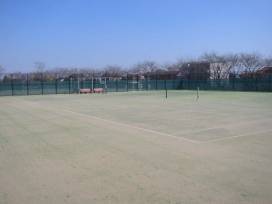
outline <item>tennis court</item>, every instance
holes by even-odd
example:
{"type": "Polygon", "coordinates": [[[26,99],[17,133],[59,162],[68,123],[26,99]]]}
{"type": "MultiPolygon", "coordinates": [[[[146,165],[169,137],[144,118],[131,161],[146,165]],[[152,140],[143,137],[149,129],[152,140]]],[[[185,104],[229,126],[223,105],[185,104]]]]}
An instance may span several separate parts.
{"type": "Polygon", "coordinates": [[[272,203],[272,93],[215,91],[200,91],[200,96],[197,101],[196,91],[169,91],[167,100],[164,91],[134,91],[91,95],[63,94],[55,95],[12,96],[0,97],[0,203],[18,203],[22,204],[51,203],[175,203],[272,203]]]}

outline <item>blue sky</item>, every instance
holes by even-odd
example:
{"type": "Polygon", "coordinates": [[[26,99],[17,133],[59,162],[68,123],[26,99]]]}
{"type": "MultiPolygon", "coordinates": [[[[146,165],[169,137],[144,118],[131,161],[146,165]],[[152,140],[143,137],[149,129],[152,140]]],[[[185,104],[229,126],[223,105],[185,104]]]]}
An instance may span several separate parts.
{"type": "Polygon", "coordinates": [[[173,62],[180,58],[185,57],[193,58],[205,52],[214,51],[221,53],[238,52],[256,52],[266,55],[272,55],[272,0],[266,0],[174,0],[82,0],[40,0],[0,0],[0,64],[8,71],[28,71],[34,69],[34,62],[39,61],[45,62],[47,68],[64,66],[87,67],[102,67],[109,64],[114,64],[124,66],[129,66],[144,60],[154,60],[162,63],[173,62]]]}

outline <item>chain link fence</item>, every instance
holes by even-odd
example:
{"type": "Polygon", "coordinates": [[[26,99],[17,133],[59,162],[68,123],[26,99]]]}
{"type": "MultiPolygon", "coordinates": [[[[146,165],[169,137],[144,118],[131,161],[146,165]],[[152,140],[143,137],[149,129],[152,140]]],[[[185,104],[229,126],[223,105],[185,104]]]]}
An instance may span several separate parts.
{"type": "Polygon", "coordinates": [[[126,79],[120,80],[107,80],[103,79],[99,80],[78,80],[74,79],[64,80],[40,81],[19,81],[13,80],[2,82],[0,82],[0,96],[23,95],[33,95],[56,94],[69,94],[78,93],[79,89],[86,88],[104,88],[108,92],[116,92],[150,90],[195,90],[198,88],[201,90],[236,91],[259,91],[272,92],[272,77],[264,79],[239,79],[217,80],[185,80],[181,79],[165,80],[151,80],[147,79],[137,80],[130,80],[126,79]]]}

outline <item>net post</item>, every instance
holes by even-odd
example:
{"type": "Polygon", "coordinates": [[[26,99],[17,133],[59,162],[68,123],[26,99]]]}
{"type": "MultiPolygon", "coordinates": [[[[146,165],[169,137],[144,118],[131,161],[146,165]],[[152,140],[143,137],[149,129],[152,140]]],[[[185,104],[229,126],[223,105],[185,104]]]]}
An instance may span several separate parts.
{"type": "Polygon", "coordinates": [[[197,95],[196,99],[198,102],[199,96],[199,87],[197,87],[197,95]]]}

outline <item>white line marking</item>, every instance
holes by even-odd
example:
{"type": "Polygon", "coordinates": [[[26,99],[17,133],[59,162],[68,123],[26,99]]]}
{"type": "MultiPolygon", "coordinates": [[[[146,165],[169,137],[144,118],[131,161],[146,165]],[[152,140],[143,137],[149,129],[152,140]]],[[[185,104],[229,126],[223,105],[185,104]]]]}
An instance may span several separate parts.
{"type": "Polygon", "coordinates": [[[154,130],[149,129],[140,127],[127,124],[115,121],[102,118],[96,116],[88,115],[81,113],[75,112],[68,109],[61,109],[64,111],[74,114],[89,118],[98,120],[109,123],[115,124],[117,125],[126,127],[136,129],[142,131],[148,132],[154,134],[165,136],[181,139],[188,142],[195,143],[200,143],[200,142],[193,140],[188,139],[183,137],[178,136],[169,134],[167,133],[161,132],[154,130]]]}
{"type": "MultiPolygon", "coordinates": [[[[233,136],[215,139],[213,139],[206,141],[199,141],[193,140],[180,136],[178,136],[166,133],[153,130],[136,126],[131,125],[115,121],[101,118],[96,116],[88,115],[81,113],[76,112],[68,109],[65,109],[61,108],[62,111],[70,113],[88,118],[89,118],[102,121],[113,124],[130,128],[136,129],[142,131],[147,132],[158,135],[170,137],[183,140],[192,143],[197,144],[206,143],[210,143],[220,141],[229,140],[241,137],[246,137],[253,136],[256,134],[262,134],[272,132],[272,130],[261,131],[253,133],[233,136]]],[[[29,104],[37,106],[40,108],[50,110],[55,112],[56,110],[56,108],[50,108],[46,107],[46,108],[39,105],[38,103],[24,100],[22,100],[29,104]]]]}
{"type": "MultiPolygon", "coordinates": [[[[272,130],[268,130],[264,131],[261,131],[253,133],[239,135],[227,137],[215,139],[212,139],[207,141],[201,142],[204,143],[208,143],[220,141],[229,140],[237,138],[244,137],[256,136],[256,134],[259,134],[272,133],[272,130]]],[[[272,134],[271,135],[272,137],[272,134]]]]}
{"type": "MultiPolygon", "coordinates": [[[[62,109],[58,109],[59,112],[60,110],[66,112],[92,119],[98,120],[109,123],[130,128],[136,129],[142,131],[147,132],[158,135],[170,137],[183,140],[192,143],[202,143],[200,142],[195,140],[187,139],[187,138],[174,135],[169,134],[167,133],[161,132],[154,130],[149,129],[140,127],[127,124],[106,119],[101,118],[96,116],[88,115],[81,113],[76,112],[68,109],[66,109],[60,108],[62,109]]],[[[32,102],[24,100],[26,102],[32,105],[35,105],[39,107],[40,108],[50,110],[54,112],[56,112],[56,109],[51,107],[51,108],[46,107],[46,108],[41,106],[35,102],[32,102]]]]}
{"type": "Polygon", "coordinates": [[[262,119],[264,120],[258,119],[254,119],[256,120],[242,121],[237,122],[237,120],[235,123],[222,126],[223,125],[219,125],[216,127],[205,128],[198,130],[190,131],[192,130],[184,131],[178,131],[171,134],[177,135],[175,134],[178,134],[179,135],[200,133],[204,131],[214,130],[218,130],[221,129],[222,131],[227,130],[229,129],[227,128],[232,128],[236,127],[236,128],[242,125],[247,125],[251,124],[253,125],[257,123],[257,124],[260,123],[267,122],[267,119],[262,119]]]}

